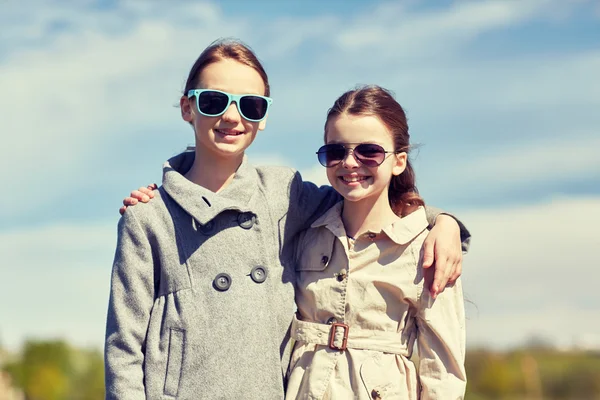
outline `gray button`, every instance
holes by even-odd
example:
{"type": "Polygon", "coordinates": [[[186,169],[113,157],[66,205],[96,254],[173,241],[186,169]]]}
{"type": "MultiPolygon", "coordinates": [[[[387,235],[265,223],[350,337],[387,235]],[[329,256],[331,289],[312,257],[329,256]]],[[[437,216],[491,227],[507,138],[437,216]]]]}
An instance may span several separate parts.
{"type": "Polygon", "coordinates": [[[324,255],[321,260],[322,265],[323,264],[327,264],[329,260],[329,257],[324,255]]]}
{"type": "Polygon", "coordinates": [[[203,235],[209,235],[213,233],[214,232],[215,224],[213,220],[212,220],[204,224],[199,226],[199,229],[203,235]]]}
{"type": "Polygon", "coordinates": [[[254,224],[256,219],[255,215],[249,212],[244,212],[246,213],[242,213],[238,214],[238,218],[237,218],[239,226],[245,229],[249,229],[253,227],[254,224]]]}
{"type": "Polygon", "coordinates": [[[217,290],[221,291],[225,291],[229,289],[231,285],[231,280],[232,282],[230,275],[226,273],[221,273],[217,275],[213,281],[213,285],[217,290]]]}
{"type": "Polygon", "coordinates": [[[264,267],[260,266],[255,266],[251,271],[250,275],[253,281],[257,283],[263,283],[267,278],[267,271],[264,267]]]}

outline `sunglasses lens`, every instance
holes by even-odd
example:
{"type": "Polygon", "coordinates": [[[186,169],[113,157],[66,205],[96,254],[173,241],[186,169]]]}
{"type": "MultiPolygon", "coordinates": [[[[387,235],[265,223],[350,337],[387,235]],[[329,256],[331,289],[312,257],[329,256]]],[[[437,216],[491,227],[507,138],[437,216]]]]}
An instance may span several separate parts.
{"type": "Polygon", "coordinates": [[[336,165],[340,163],[345,157],[346,151],[343,145],[339,144],[329,144],[321,147],[318,152],[318,159],[321,165],[325,167],[331,167],[336,165]]]}
{"type": "Polygon", "coordinates": [[[380,146],[375,144],[359,144],[354,150],[354,154],[358,161],[359,161],[364,165],[368,167],[374,167],[382,164],[385,159],[386,154],[384,149],[380,146]]]}
{"type": "Polygon", "coordinates": [[[209,116],[216,116],[222,114],[228,106],[229,100],[226,94],[214,91],[203,91],[198,97],[198,107],[201,112],[209,116]]]}
{"type": "Polygon", "coordinates": [[[260,97],[254,96],[244,96],[240,98],[239,105],[241,114],[247,119],[257,121],[262,120],[266,116],[268,103],[266,99],[260,97]]]}

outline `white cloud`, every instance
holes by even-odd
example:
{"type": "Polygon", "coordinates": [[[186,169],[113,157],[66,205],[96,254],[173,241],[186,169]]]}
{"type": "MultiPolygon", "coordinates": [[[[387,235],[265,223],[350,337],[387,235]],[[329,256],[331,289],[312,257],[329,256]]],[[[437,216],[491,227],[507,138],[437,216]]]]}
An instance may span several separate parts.
{"type": "Polygon", "coordinates": [[[560,347],[589,346],[594,346],[596,350],[600,348],[598,338],[598,332],[600,332],[600,321],[598,317],[600,305],[590,310],[579,310],[572,307],[548,307],[540,309],[495,315],[485,315],[480,311],[478,317],[474,306],[466,305],[471,316],[467,322],[467,343],[469,348],[482,347],[502,349],[524,345],[533,339],[540,339],[549,344],[560,347]]]}
{"type": "Polygon", "coordinates": [[[484,344],[499,346],[513,345],[526,340],[532,336],[543,336],[557,343],[600,331],[600,320],[596,317],[600,311],[600,301],[594,289],[594,282],[600,281],[600,272],[595,251],[600,244],[600,238],[594,232],[600,221],[600,197],[583,198],[557,198],[547,203],[496,209],[469,211],[459,215],[473,233],[471,252],[465,257],[463,279],[465,295],[475,306],[468,305],[470,340],[473,345],[484,344]]]}
{"type": "MultiPolygon", "coordinates": [[[[538,0],[524,4],[512,1],[460,2],[443,9],[420,11],[403,3],[387,3],[361,16],[344,18],[337,15],[278,17],[260,20],[262,29],[255,30],[256,21],[234,15],[220,3],[184,3],[170,4],[129,1],[116,3],[114,10],[91,10],[89,4],[57,6],[36,5],[36,13],[27,12],[30,6],[14,3],[0,19],[10,34],[0,38],[0,48],[8,48],[8,57],[0,60],[0,136],[0,170],[19,172],[5,175],[3,182],[10,192],[0,200],[0,217],[24,215],[39,208],[38,187],[45,186],[44,203],[53,202],[99,174],[130,168],[130,162],[114,157],[115,149],[126,147],[135,158],[154,145],[157,131],[173,137],[173,142],[188,144],[189,132],[173,107],[189,68],[199,52],[216,37],[233,35],[246,39],[263,57],[272,78],[277,99],[268,123],[272,140],[258,139],[257,154],[270,154],[287,165],[298,158],[289,145],[311,145],[301,166],[315,165],[313,151],[320,143],[325,112],[337,95],[359,82],[378,82],[395,90],[403,105],[406,100],[411,118],[417,116],[416,123],[450,117],[451,126],[442,127],[432,136],[457,132],[473,115],[486,116],[485,125],[494,126],[498,113],[531,112],[531,118],[540,118],[539,109],[551,106],[565,111],[552,131],[541,129],[530,137],[543,139],[560,137],[571,123],[581,125],[576,129],[594,134],[598,121],[590,114],[585,120],[573,118],[572,108],[599,106],[600,88],[595,71],[600,69],[600,56],[597,52],[577,53],[554,58],[537,56],[493,62],[463,60],[459,51],[485,32],[496,31],[547,15],[548,8],[569,7],[558,1],[538,0]],[[49,34],[49,26],[60,20],[69,28],[49,34]],[[369,44],[361,48],[349,35],[358,35],[369,44]],[[378,27],[383,27],[390,38],[380,41],[378,27]],[[290,130],[307,133],[300,138],[284,134],[290,130]],[[300,52],[304,45],[316,42],[314,48],[300,52]],[[421,59],[435,54],[432,62],[421,59]]],[[[567,170],[584,175],[597,166],[588,148],[567,170]]],[[[513,147],[542,154],[533,140],[525,143],[516,140],[513,147]]],[[[470,170],[471,162],[464,158],[455,163],[458,170],[470,170]]],[[[525,169],[535,173],[531,179],[550,179],[541,169],[525,169]]],[[[492,172],[500,156],[491,153],[492,172]]],[[[525,162],[516,155],[514,172],[525,162]]],[[[457,134],[456,146],[470,138],[457,134]]],[[[493,140],[484,128],[476,133],[493,140]]],[[[316,172],[317,181],[324,176],[316,172]]]]}
{"type": "Polygon", "coordinates": [[[320,165],[317,165],[308,169],[304,169],[300,170],[303,180],[312,182],[319,186],[324,185],[330,185],[329,181],[328,181],[326,173],[326,169],[320,165]]]}
{"type": "MultiPolygon", "coordinates": [[[[600,174],[600,160],[597,149],[600,149],[600,137],[596,134],[591,133],[584,135],[571,134],[568,140],[522,143],[517,146],[508,146],[498,149],[493,149],[489,153],[476,156],[471,159],[459,164],[453,172],[454,176],[462,176],[461,185],[468,187],[489,182],[484,186],[495,186],[497,191],[505,190],[506,186],[519,187],[530,184],[541,184],[559,180],[567,180],[584,172],[590,174],[600,174]]],[[[447,189],[442,185],[437,189],[441,191],[447,189]]]]}
{"type": "Polygon", "coordinates": [[[439,51],[449,52],[457,45],[482,33],[519,23],[538,16],[553,0],[537,0],[526,2],[493,0],[495,1],[477,1],[457,2],[450,6],[439,11],[411,12],[401,3],[386,3],[373,13],[360,18],[353,24],[335,36],[335,41],[341,47],[352,51],[387,47],[391,47],[403,54],[411,54],[411,58],[418,54],[433,54],[439,51]],[[358,30],[356,25],[361,25],[358,30]]]}
{"type": "MultiPolygon", "coordinates": [[[[174,125],[184,129],[172,105],[178,101],[178,94],[188,69],[201,49],[225,31],[214,24],[215,6],[201,4],[179,10],[178,18],[185,12],[188,19],[196,14],[204,25],[188,25],[178,26],[158,17],[146,19],[131,26],[129,31],[115,35],[106,29],[106,25],[126,23],[118,14],[100,15],[100,29],[85,29],[69,31],[41,48],[25,49],[0,66],[0,107],[6,117],[0,118],[0,128],[3,144],[0,148],[0,169],[7,171],[18,167],[20,173],[8,175],[4,183],[15,193],[31,193],[35,186],[52,181],[53,191],[46,191],[45,200],[51,201],[94,173],[94,167],[89,167],[91,160],[100,171],[112,147],[119,146],[123,132],[143,138],[146,130],[153,129],[172,130],[174,125]],[[186,39],[191,37],[199,44],[197,49],[186,39]]],[[[15,196],[0,199],[0,215],[23,213],[36,205],[15,196]]],[[[57,13],[63,18],[75,23],[79,16],[84,20],[93,19],[94,13],[57,13]]],[[[241,33],[234,27],[227,30],[232,34],[241,33]]],[[[58,17],[56,11],[49,14],[58,17]]]]}
{"type": "Polygon", "coordinates": [[[61,337],[79,345],[91,345],[98,346],[102,344],[109,289],[111,264],[116,240],[116,225],[84,223],[80,224],[63,224],[29,229],[25,228],[0,233],[0,252],[2,256],[2,290],[0,294],[0,339],[3,346],[15,349],[27,338],[38,337],[61,337]]]}

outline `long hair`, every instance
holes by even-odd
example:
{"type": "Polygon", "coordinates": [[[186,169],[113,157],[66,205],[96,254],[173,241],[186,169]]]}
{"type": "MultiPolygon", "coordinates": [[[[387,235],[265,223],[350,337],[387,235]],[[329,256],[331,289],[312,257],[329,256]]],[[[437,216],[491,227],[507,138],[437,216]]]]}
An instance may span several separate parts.
{"type": "MultiPolygon", "coordinates": [[[[335,102],[328,112],[325,127],[325,141],[329,121],[342,114],[357,116],[374,116],[380,119],[387,128],[392,136],[394,144],[394,151],[401,152],[408,152],[410,148],[410,139],[407,120],[404,110],[389,91],[376,85],[369,85],[345,92],[335,102]]],[[[403,216],[409,213],[417,206],[424,206],[424,201],[419,195],[416,185],[414,171],[410,161],[407,157],[406,169],[400,174],[392,177],[389,187],[389,197],[390,205],[396,214],[403,216]]]]}

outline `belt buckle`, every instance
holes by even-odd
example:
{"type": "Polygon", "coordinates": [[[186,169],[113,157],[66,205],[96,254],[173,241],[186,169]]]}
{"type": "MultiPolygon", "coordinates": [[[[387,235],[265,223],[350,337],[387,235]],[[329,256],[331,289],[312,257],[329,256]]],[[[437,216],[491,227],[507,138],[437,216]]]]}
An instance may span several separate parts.
{"type": "Polygon", "coordinates": [[[347,324],[335,322],[331,326],[329,341],[329,348],[337,350],[343,351],[347,349],[347,343],[349,330],[349,326],[347,324]],[[344,329],[344,333],[341,347],[336,346],[334,342],[336,330],[337,326],[344,329]]]}

